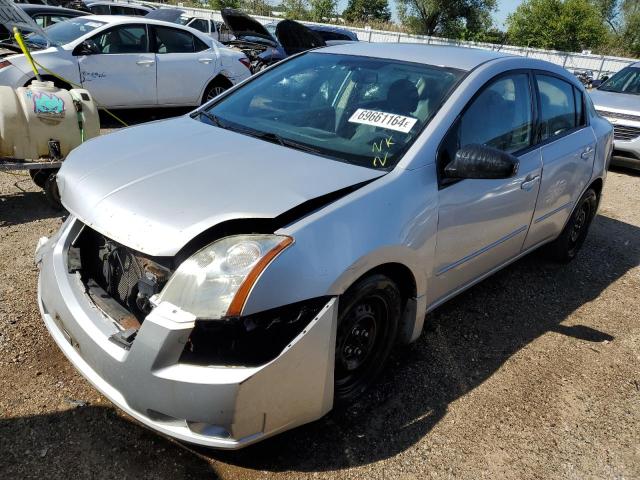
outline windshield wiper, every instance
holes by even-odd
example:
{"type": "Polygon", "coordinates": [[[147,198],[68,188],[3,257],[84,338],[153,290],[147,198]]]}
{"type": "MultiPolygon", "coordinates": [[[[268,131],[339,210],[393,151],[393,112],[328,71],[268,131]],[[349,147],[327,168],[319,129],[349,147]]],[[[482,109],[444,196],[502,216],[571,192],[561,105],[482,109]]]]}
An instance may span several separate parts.
{"type": "Polygon", "coordinates": [[[235,130],[240,133],[244,133],[253,137],[280,144],[280,145],[309,153],[320,154],[319,150],[312,147],[283,137],[273,132],[265,132],[241,129],[243,130],[235,130]]]}
{"type": "Polygon", "coordinates": [[[215,115],[206,111],[199,111],[198,114],[205,117],[214,123],[215,127],[216,126],[224,129],[228,127],[223,126],[218,117],[215,115]]]}

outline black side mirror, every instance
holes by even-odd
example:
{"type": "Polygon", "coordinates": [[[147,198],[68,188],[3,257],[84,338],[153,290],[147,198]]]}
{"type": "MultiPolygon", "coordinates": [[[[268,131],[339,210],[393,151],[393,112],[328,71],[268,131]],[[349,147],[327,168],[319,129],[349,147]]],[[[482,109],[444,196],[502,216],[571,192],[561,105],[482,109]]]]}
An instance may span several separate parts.
{"type": "Polygon", "coordinates": [[[100,53],[99,49],[95,42],[91,40],[86,40],[81,43],[75,47],[72,53],[73,56],[81,56],[92,55],[100,53]]]}
{"type": "Polygon", "coordinates": [[[601,79],[602,82],[604,82],[608,80],[609,78],[609,76],[608,75],[604,75],[601,79]]]}
{"type": "Polygon", "coordinates": [[[499,179],[508,178],[514,176],[517,172],[519,164],[519,160],[511,154],[485,145],[471,144],[460,149],[456,152],[455,159],[446,166],[444,171],[446,176],[450,178],[473,179],[499,179]]]}

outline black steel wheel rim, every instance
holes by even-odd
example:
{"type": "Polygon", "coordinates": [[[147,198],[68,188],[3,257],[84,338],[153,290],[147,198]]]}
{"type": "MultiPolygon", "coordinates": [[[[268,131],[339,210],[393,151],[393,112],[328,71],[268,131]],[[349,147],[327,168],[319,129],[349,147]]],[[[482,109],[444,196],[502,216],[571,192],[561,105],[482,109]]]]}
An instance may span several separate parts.
{"type": "Polygon", "coordinates": [[[343,315],[338,326],[335,357],[335,386],[341,393],[345,393],[366,387],[371,375],[375,370],[378,363],[383,360],[385,353],[385,340],[388,335],[390,308],[385,297],[375,292],[364,297],[357,302],[343,315]]]}
{"type": "Polygon", "coordinates": [[[581,236],[585,229],[588,220],[589,214],[589,206],[587,202],[584,202],[577,213],[569,238],[572,246],[573,245],[577,244],[581,236]]]}

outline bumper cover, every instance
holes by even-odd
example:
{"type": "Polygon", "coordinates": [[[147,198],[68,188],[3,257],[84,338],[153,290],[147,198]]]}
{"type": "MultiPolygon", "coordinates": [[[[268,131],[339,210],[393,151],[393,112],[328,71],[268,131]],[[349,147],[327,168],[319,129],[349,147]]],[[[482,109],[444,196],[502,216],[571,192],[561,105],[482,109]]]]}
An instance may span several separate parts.
{"type": "Polygon", "coordinates": [[[124,411],[150,428],[177,439],[206,446],[229,449],[240,448],[277,433],[320,418],[331,409],[333,400],[333,379],[337,308],[337,299],[331,299],[297,337],[272,361],[257,367],[198,366],[179,363],[179,358],[196,320],[193,316],[166,303],[159,305],[144,321],[129,351],[109,341],[108,337],[119,330],[116,324],[99,310],[86,295],[79,275],[67,272],[67,251],[72,240],[80,231],[81,223],[71,219],[62,227],[62,231],[39,249],[36,256],[40,264],[38,302],[44,322],[54,340],[73,365],[103,394],[124,411]]]}

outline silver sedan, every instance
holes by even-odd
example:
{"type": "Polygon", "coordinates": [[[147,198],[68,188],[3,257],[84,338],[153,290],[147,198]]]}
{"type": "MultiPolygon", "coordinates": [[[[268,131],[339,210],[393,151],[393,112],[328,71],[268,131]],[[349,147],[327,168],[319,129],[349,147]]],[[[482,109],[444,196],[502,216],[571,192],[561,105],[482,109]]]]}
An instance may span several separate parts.
{"type": "Polygon", "coordinates": [[[188,442],[220,448],[238,448],[324,416],[333,406],[349,404],[377,379],[394,345],[417,340],[429,311],[496,271],[543,245],[556,261],[571,261],[582,245],[600,199],[613,140],[611,125],[597,114],[581,84],[566,71],[549,63],[479,50],[417,45],[363,43],[335,46],[298,55],[264,71],[186,116],[122,130],[88,142],[71,153],[58,175],[58,187],[70,217],[52,239],[41,239],[35,258],[40,267],[39,303],[45,324],[63,353],[92,384],[121,409],[156,431],[188,442]]]}

